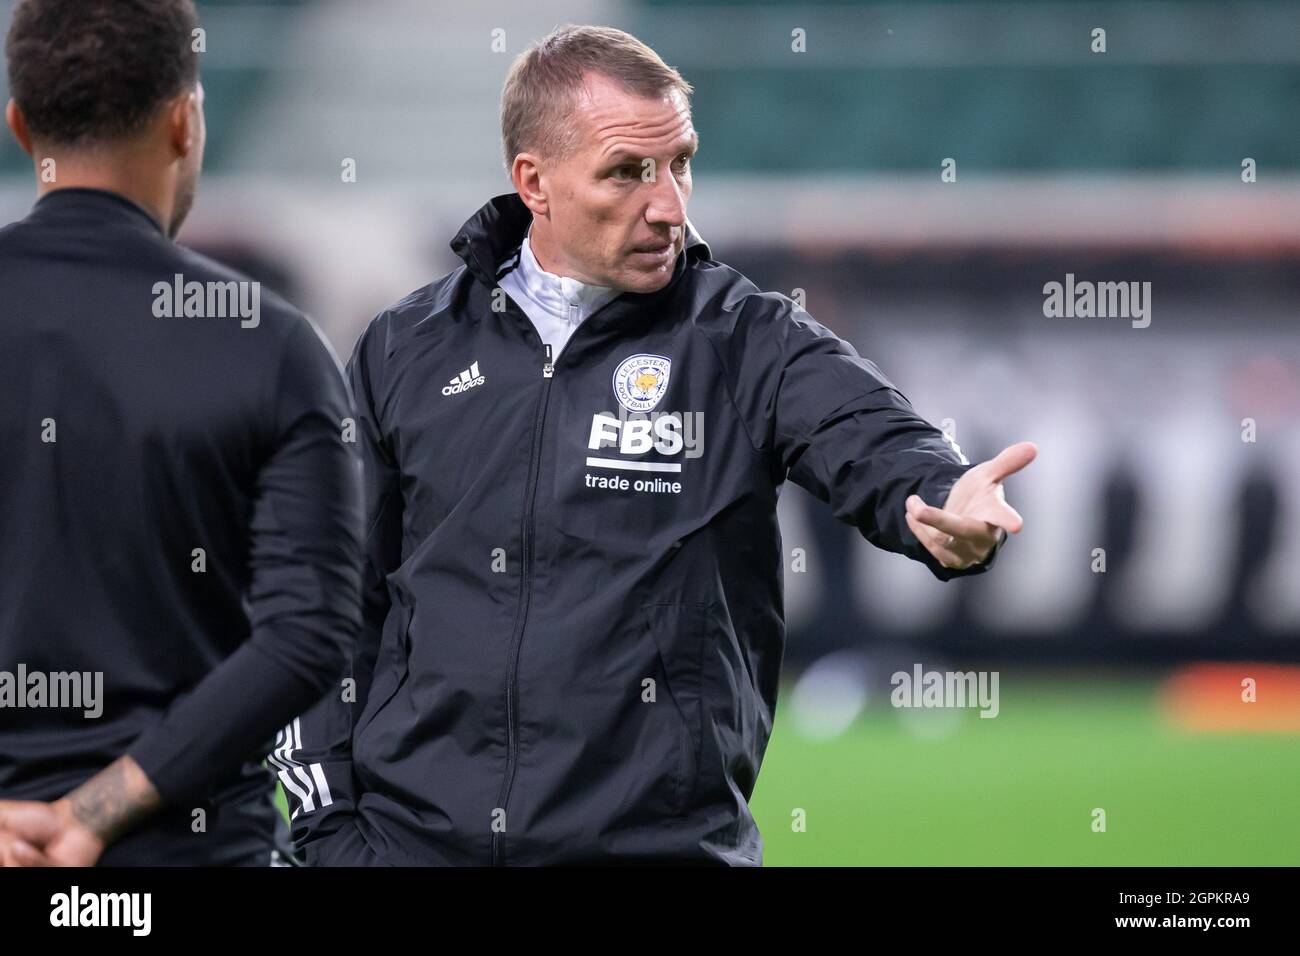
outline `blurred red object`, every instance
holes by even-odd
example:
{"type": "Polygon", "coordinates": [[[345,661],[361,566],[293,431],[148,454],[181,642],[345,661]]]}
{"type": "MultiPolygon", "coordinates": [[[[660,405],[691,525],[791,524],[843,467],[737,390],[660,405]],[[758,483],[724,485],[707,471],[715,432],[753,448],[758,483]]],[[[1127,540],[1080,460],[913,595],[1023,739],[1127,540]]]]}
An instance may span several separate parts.
{"type": "Polygon", "coordinates": [[[1197,732],[1255,732],[1300,734],[1300,667],[1271,664],[1232,663],[1228,664],[1196,664],[1178,670],[1161,688],[1159,702],[1165,717],[1179,729],[1197,732]]]}

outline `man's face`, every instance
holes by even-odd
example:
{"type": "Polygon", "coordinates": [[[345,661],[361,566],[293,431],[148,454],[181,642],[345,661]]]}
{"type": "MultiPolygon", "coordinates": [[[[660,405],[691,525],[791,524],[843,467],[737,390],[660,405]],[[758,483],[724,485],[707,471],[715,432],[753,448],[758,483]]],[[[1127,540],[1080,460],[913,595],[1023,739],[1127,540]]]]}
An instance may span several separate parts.
{"type": "Polygon", "coordinates": [[[191,151],[182,159],[177,177],[171,220],[167,227],[170,238],[175,238],[192,207],[202,166],[206,139],[204,108],[204,92],[201,82],[196,87],[190,118],[194,140],[191,151]]]}
{"type": "Polygon", "coordinates": [[[539,181],[548,205],[542,248],[552,262],[539,256],[546,269],[594,284],[637,293],[654,292],[668,283],[683,245],[687,203],[692,191],[690,160],[699,145],[686,101],[676,90],[657,98],[643,98],[627,92],[603,76],[591,74],[573,116],[580,138],[578,148],[561,160],[541,161],[539,181]]]}

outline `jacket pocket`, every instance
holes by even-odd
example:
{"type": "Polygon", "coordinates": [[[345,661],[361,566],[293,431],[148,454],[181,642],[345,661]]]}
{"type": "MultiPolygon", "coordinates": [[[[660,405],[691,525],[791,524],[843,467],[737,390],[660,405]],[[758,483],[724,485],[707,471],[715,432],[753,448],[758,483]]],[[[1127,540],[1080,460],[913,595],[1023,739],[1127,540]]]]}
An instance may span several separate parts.
{"type": "Polygon", "coordinates": [[[660,701],[667,697],[674,713],[677,732],[675,765],[672,769],[673,789],[671,804],[675,813],[686,813],[690,808],[697,788],[703,740],[702,667],[709,631],[708,605],[677,603],[651,603],[642,606],[643,621],[658,654],[664,684],[656,692],[660,701]]]}
{"type": "Polygon", "coordinates": [[[407,679],[409,652],[409,629],[413,613],[411,608],[400,606],[391,610],[385,621],[380,650],[366,703],[354,733],[354,739],[373,723],[379,713],[391,702],[407,679]]]}

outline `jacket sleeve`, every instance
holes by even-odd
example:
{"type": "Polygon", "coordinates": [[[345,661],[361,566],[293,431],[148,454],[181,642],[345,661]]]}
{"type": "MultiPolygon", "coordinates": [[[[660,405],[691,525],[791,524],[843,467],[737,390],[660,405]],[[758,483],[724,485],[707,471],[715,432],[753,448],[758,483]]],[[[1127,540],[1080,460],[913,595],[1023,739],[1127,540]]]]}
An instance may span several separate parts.
{"type": "Polygon", "coordinates": [[[774,293],[753,293],[734,302],[729,336],[719,349],[737,405],[756,446],[772,450],[779,478],[787,477],[830,506],[837,518],[856,527],[874,545],[924,563],[939,581],[981,573],[991,568],[1000,542],[983,562],[963,570],[947,569],[929,553],[906,525],[905,500],[915,492],[927,503],[941,508],[957,479],[973,466],[944,433],[917,414],[904,394],[875,365],[785,297],[774,293]]]}
{"type": "Polygon", "coordinates": [[[355,436],[364,470],[363,490],[365,525],[361,581],[361,628],[340,680],[317,704],[281,732],[277,751],[267,759],[276,764],[290,807],[294,844],[313,864],[322,842],[354,819],[361,792],[352,762],[352,741],[356,723],[365,708],[385,620],[390,606],[386,577],[400,562],[402,502],[395,458],[383,432],[377,397],[384,357],[382,316],[361,336],[347,369],[356,406],[355,436]]]}
{"type": "Polygon", "coordinates": [[[298,315],[284,342],[277,380],[267,383],[268,405],[275,409],[266,436],[267,452],[256,474],[249,519],[249,583],[246,595],[251,636],[168,709],[160,721],[136,739],[128,750],[168,804],[202,800],[210,786],[259,754],[278,727],[317,698],[336,677],[359,627],[360,546],[360,487],[355,457],[341,440],[341,423],[350,413],[350,403],[337,360],[307,320],[298,315]]]}

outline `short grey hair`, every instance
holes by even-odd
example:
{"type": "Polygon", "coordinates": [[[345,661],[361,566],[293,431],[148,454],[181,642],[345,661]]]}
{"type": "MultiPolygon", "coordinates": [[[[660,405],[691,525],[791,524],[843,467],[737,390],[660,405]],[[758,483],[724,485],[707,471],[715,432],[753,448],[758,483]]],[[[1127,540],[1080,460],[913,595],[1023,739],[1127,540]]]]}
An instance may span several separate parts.
{"type": "Polygon", "coordinates": [[[505,81],[501,102],[501,126],[505,165],[508,173],[520,152],[534,152],[546,158],[563,158],[577,146],[578,138],[571,116],[586,75],[591,72],[609,78],[631,94],[655,98],[677,90],[688,103],[693,88],[674,68],[667,65],[652,48],[628,33],[611,27],[569,25],[560,27],[519,55],[513,62],[505,81]]]}

